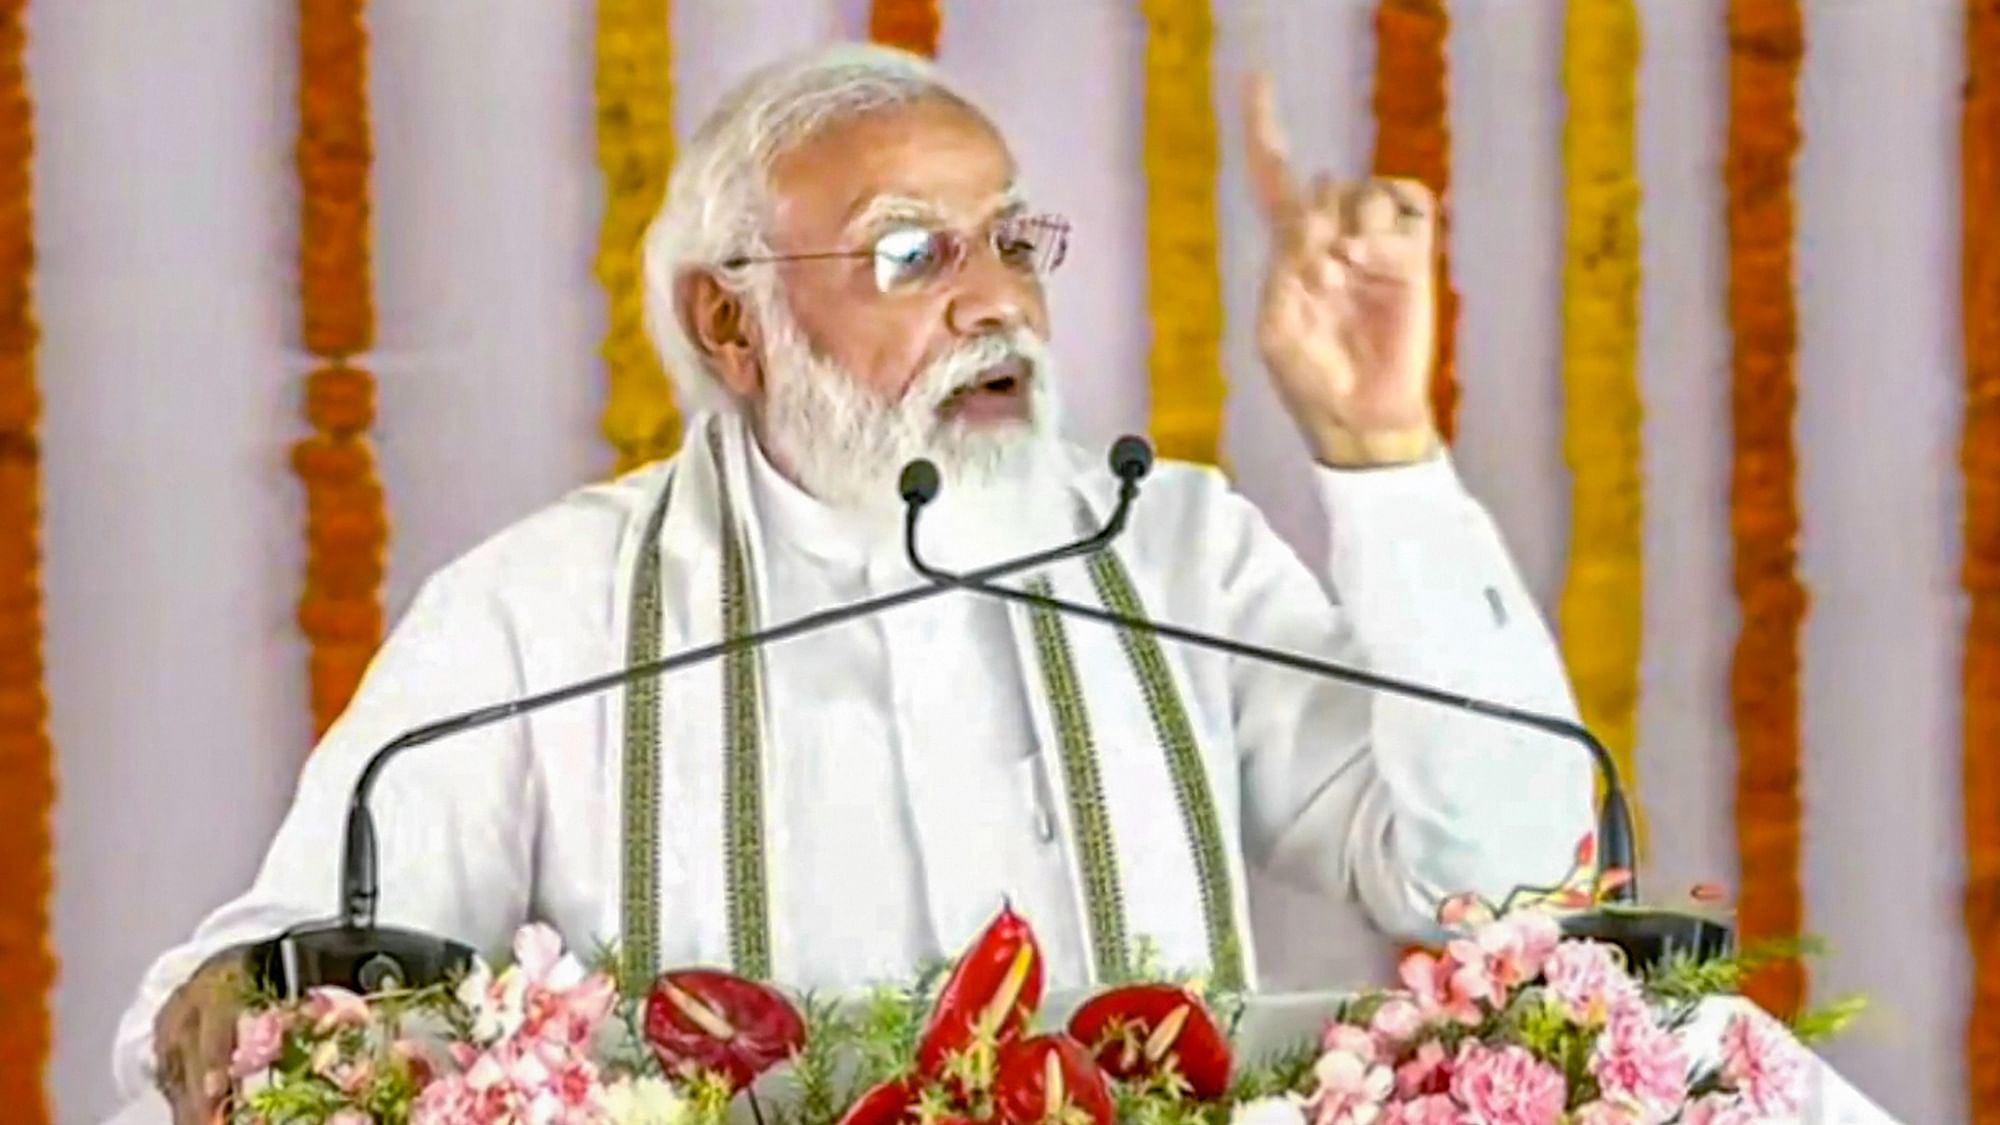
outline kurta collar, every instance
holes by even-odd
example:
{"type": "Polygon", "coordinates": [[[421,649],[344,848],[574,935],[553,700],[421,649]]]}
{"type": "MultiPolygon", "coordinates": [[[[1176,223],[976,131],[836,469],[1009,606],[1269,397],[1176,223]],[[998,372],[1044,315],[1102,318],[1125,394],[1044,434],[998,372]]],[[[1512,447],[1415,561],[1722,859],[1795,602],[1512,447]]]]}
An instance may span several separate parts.
{"type": "Polygon", "coordinates": [[[856,566],[865,565],[871,557],[899,547],[899,522],[894,512],[875,513],[836,508],[814,497],[783,475],[770,461],[757,438],[745,426],[752,496],[769,547],[795,550],[823,561],[856,566]]]}

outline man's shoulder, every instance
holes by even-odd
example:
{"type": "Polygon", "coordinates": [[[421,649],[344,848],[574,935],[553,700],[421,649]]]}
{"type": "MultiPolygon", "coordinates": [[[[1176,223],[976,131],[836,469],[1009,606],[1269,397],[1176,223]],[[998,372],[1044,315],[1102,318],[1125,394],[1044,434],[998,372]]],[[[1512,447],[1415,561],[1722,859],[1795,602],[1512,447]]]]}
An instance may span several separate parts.
{"type": "Polygon", "coordinates": [[[579,592],[609,590],[622,546],[646,516],[671,470],[672,458],[639,468],[613,479],[580,486],[559,499],[498,530],[436,571],[427,583],[500,595],[518,591],[545,592],[553,585],[579,592]]]}

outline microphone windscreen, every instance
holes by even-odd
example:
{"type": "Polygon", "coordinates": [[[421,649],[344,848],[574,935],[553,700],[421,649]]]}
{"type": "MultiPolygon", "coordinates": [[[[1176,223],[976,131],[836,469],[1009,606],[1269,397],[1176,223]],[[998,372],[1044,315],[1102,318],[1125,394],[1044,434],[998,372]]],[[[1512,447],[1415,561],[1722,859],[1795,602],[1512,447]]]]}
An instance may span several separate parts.
{"type": "Polygon", "coordinates": [[[939,470],[931,461],[919,458],[910,462],[903,468],[899,482],[899,494],[906,505],[926,505],[935,498],[941,487],[939,470]]]}
{"type": "Polygon", "coordinates": [[[1110,467],[1115,476],[1124,481],[1137,481],[1148,474],[1153,464],[1153,452],[1151,446],[1142,438],[1132,435],[1126,435],[1118,439],[1112,446],[1109,458],[1110,467]]]}

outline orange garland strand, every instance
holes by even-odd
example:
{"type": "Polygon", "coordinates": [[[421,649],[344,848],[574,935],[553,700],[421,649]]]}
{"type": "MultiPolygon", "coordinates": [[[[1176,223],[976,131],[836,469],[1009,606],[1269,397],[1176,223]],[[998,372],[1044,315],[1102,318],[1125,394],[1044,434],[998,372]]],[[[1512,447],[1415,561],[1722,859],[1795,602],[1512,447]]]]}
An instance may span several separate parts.
{"type": "Polygon", "coordinates": [[[870,11],[869,36],[874,42],[929,57],[936,56],[941,25],[941,18],[936,0],[873,0],[870,11]]]}
{"type": "Polygon", "coordinates": [[[1967,383],[1961,452],[1964,481],[1964,555],[1961,579],[1970,605],[1963,657],[1963,791],[1968,877],[1963,909],[1974,969],[1966,1047],[1971,1086],[1971,1125],[2000,1125],[2000,223],[1993,214],[1992,201],[2000,198],[2000,0],[1968,0],[1968,72],[1962,129],[1963,301],[1967,383]]]}
{"type": "MultiPolygon", "coordinates": [[[[1729,239],[1729,306],[1733,336],[1731,519],[1735,587],[1742,619],[1731,671],[1732,711],[1737,744],[1736,817],[1741,879],[1739,926],[1743,942],[1798,935],[1802,920],[1799,874],[1800,850],[1799,635],[1808,600],[1796,574],[1797,503],[1792,423],[1796,397],[1792,169],[1800,138],[1796,102],[1804,39],[1800,0],[1730,0],[1729,118],[1725,174],[1729,239]]],[[[1790,1016],[1804,998],[1804,969],[1792,960],[1747,981],[1745,993],[1769,1012],[1790,1016]]]]}
{"type": "Polygon", "coordinates": [[[51,1120],[43,1085],[51,1044],[50,994],[57,966],[49,943],[52,843],[49,817],[55,796],[53,751],[46,732],[47,704],[43,683],[39,518],[40,514],[39,402],[33,361],[38,332],[32,313],[33,232],[31,203],[32,111],[23,67],[25,0],[0,0],[0,168],[5,168],[0,206],[0,997],[0,1105],[9,1106],[8,1119],[39,1125],[51,1120]]]}
{"type": "MultiPolygon", "coordinates": [[[[1441,201],[1447,198],[1450,181],[1449,91],[1446,46],[1450,24],[1446,0],[1381,0],[1376,10],[1377,62],[1372,100],[1376,128],[1373,167],[1377,176],[1408,178],[1422,181],[1441,201]]],[[[1433,408],[1439,432],[1449,441],[1455,429],[1455,331],[1458,297],[1451,284],[1448,254],[1449,209],[1440,207],[1437,295],[1437,360],[1432,389],[1433,408]]]]}
{"type": "Polygon", "coordinates": [[[300,116],[296,155],[302,198],[300,276],[306,346],[322,362],[306,377],[305,414],[316,433],[293,447],[293,467],[305,486],[308,549],[304,591],[297,618],[310,643],[311,704],[316,737],[344,710],[382,636],[381,594],[388,530],[382,490],[366,433],[374,414],[374,380],[348,360],[372,346],[374,330],[370,267],[368,184],[372,154],[367,102],[365,0],[300,0],[300,116]]]}

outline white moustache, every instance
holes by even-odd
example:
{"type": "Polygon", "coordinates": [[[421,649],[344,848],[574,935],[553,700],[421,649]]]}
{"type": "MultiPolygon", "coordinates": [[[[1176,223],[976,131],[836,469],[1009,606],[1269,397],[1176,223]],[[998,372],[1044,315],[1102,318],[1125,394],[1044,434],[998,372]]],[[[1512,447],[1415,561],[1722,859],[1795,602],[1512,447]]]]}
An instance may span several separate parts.
{"type": "Polygon", "coordinates": [[[1037,381],[1047,373],[1049,356],[1045,343],[1024,329],[978,337],[958,345],[929,364],[910,388],[909,397],[933,409],[940,408],[955,395],[971,389],[994,367],[1017,360],[1023,366],[1028,380],[1037,381]]]}

